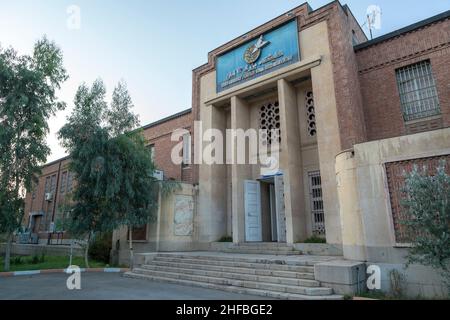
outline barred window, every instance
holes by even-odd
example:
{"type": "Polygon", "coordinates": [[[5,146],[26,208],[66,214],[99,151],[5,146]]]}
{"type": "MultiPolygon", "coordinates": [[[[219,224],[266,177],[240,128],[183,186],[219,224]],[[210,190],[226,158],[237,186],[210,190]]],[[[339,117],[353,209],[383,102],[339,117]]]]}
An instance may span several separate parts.
{"type": "Polygon", "coordinates": [[[405,122],[437,115],[440,115],[440,107],[435,82],[432,72],[430,60],[426,60],[418,63],[401,68],[396,70],[396,75],[403,115],[405,122]]]}

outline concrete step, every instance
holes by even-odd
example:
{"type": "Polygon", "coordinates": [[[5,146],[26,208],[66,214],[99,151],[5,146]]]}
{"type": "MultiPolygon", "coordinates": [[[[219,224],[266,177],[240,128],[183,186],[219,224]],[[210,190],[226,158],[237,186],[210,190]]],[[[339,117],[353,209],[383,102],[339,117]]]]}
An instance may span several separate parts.
{"type": "Polygon", "coordinates": [[[200,276],[188,274],[167,272],[165,271],[157,271],[140,268],[135,268],[132,273],[148,275],[154,277],[160,277],[185,280],[197,282],[204,282],[221,285],[233,286],[272,291],[299,294],[304,295],[321,296],[330,295],[334,292],[330,288],[318,287],[312,287],[294,286],[254,281],[237,280],[225,278],[221,278],[206,276],[200,276]]]}
{"type": "Polygon", "coordinates": [[[230,248],[222,250],[222,252],[229,253],[253,254],[257,254],[278,255],[300,255],[303,254],[299,251],[295,251],[286,249],[280,250],[271,250],[267,249],[251,248],[230,248]]]}
{"type": "Polygon", "coordinates": [[[320,287],[320,283],[318,281],[307,279],[298,279],[290,277],[289,278],[273,276],[265,276],[246,274],[242,274],[236,271],[232,272],[212,271],[203,270],[195,268],[184,268],[169,266],[146,265],[141,267],[142,269],[155,271],[175,273],[221,278],[231,279],[235,280],[252,281],[269,283],[289,285],[290,286],[316,287],[320,287]]]}
{"type": "Polygon", "coordinates": [[[187,254],[173,253],[158,253],[157,258],[177,259],[181,259],[209,261],[221,261],[234,262],[257,263],[280,265],[309,266],[313,267],[316,263],[320,262],[313,259],[291,260],[287,261],[287,260],[280,257],[254,254],[252,255],[241,254],[237,254],[209,255],[197,255],[194,253],[187,254]]]}
{"type": "Polygon", "coordinates": [[[231,246],[222,250],[222,252],[235,253],[261,254],[274,255],[299,255],[303,254],[300,251],[296,250],[291,246],[286,244],[280,243],[241,243],[239,244],[234,244],[231,246]]]}
{"type": "MultiPolygon", "coordinates": [[[[161,261],[153,260],[152,265],[164,267],[172,267],[188,269],[193,269],[210,271],[229,272],[242,274],[246,274],[264,276],[272,276],[288,278],[301,279],[306,279],[313,280],[315,279],[314,275],[313,270],[305,270],[302,269],[306,268],[311,268],[309,267],[300,267],[302,271],[291,271],[277,270],[265,269],[242,267],[223,266],[222,264],[218,265],[201,264],[197,264],[187,263],[183,261],[181,262],[173,262],[161,261]]],[[[290,267],[288,266],[284,266],[280,265],[280,267],[290,267]]]]}
{"type": "Polygon", "coordinates": [[[252,248],[263,249],[276,250],[280,249],[281,250],[285,249],[294,250],[294,247],[285,243],[260,242],[250,243],[246,242],[248,243],[234,243],[229,247],[232,248],[252,248]]]}
{"type": "Polygon", "coordinates": [[[266,269],[280,271],[307,272],[314,273],[314,266],[309,266],[289,265],[272,263],[252,262],[234,261],[220,260],[187,258],[181,258],[165,256],[157,256],[152,262],[157,262],[184,263],[203,265],[225,266],[232,267],[236,267],[258,269],[266,269]]]}
{"type": "Polygon", "coordinates": [[[342,300],[344,296],[331,294],[326,296],[320,295],[316,296],[312,295],[307,295],[284,292],[280,292],[264,289],[257,289],[237,286],[223,285],[205,282],[201,282],[161,276],[152,276],[145,274],[141,274],[133,272],[127,272],[123,276],[139,279],[143,279],[189,286],[193,286],[224,291],[229,292],[261,296],[276,299],[303,300],[342,300]]]}

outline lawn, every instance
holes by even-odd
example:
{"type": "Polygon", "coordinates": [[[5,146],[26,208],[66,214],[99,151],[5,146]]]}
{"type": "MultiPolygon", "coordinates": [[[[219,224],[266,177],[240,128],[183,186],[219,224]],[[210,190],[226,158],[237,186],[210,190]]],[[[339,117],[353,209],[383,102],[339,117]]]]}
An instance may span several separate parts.
{"type": "MultiPolygon", "coordinates": [[[[15,256],[11,258],[11,264],[10,271],[25,271],[32,270],[55,269],[63,269],[69,266],[69,256],[40,256],[15,256]]],[[[84,257],[73,257],[72,264],[80,267],[81,268],[85,268],[84,257]]],[[[108,266],[104,263],[90,259],[89,262],[91,268],[101,268],[108,266]]],[[[4,272],[4,258],[3,255],[0,259],[0,272],[4,272]]]]}

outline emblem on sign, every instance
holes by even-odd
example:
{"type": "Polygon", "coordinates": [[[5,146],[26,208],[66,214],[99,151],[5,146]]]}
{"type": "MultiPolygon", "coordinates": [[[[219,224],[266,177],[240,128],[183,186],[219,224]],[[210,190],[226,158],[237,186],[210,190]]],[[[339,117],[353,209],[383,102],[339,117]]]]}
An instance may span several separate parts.
{"type": "Polygon", "coordinates": [[[249,46],[246,50],[244,54],[244,59],[248,64],[252,64],[256,62],[259,58],[261,55],[262,48],[269,44],[270,44],[270,42],[263,39],[263,35],[261,35],[257,42],[254,44],[249,46]]]}

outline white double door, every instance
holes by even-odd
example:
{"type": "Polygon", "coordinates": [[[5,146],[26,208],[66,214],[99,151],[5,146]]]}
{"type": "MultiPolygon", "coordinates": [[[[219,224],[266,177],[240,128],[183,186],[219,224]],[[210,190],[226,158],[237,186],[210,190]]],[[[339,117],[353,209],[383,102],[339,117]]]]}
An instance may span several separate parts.
{"type": "MultiPolygon", "coordinates": [[[[263,228],[262,223],[261,196],[261,182],[252,180],[246,180],[244,186],[245,218],[245,242],[263,242],[262,231],[263,228]]],[[[274,179],[275,207],[276,215],[276,219],[272,219],[272,227],[276,220],[276,232],[272,229],[272,235],[276,236],[278,242],[286,242],[286,223],[285,214],[284,191],[283,176],[275,176],[274,179]]]]}

